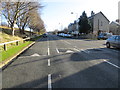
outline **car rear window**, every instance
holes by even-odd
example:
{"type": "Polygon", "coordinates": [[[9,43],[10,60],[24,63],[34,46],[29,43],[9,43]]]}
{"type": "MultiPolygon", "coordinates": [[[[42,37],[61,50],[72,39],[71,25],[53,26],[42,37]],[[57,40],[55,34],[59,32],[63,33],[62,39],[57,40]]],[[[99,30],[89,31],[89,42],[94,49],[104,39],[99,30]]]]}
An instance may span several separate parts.
{"type": "Polygon", "coordinates": [[[120,40],[120,36],[117,36],[116,39],[119,40],[120,40]]]}

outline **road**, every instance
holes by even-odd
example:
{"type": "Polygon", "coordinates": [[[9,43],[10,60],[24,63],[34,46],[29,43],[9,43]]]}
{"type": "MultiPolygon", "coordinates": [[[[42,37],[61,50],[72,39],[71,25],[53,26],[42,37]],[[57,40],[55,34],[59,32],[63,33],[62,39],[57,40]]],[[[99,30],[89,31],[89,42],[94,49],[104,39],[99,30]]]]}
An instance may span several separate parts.
{"type": "Polygon", "coordinates": [[[46,38],[40,38],[35,44],[22,54],[10,65],[2,72],[2,83],[3,88],[50,88],[48,89],[57,88],[118,88],[119,86],[119,80],[118,75],[119,75],[118,71],[120,70],[120,65],[118,60],[119,56],[118,54],[120,51],[116,49],[109,49],[105,47],[105,40],[95,40],[75,39],[59,37],[55,35],[50,35],[46,38]]]}

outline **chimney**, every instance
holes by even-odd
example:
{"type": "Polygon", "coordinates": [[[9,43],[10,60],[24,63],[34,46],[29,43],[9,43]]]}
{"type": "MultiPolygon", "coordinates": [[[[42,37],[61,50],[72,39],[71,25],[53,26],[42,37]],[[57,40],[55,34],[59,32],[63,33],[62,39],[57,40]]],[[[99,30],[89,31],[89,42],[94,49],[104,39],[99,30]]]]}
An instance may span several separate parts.
{"type": "Polygon", "coordinates": [[[91,12],[91,16],[93,16],[95,14],[92,10],[91,12]]]}

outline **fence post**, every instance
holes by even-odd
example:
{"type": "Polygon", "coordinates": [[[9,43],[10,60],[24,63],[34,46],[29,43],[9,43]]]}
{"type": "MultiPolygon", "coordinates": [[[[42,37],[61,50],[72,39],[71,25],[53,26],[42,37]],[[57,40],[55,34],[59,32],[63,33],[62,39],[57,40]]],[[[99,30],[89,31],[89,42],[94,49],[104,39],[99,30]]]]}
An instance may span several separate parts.
{"type": "Polygon", "coordinates": [[[4,50],[7,51],[7,47],[5,43],[4,46],[4,50]]]}
{"type": "Polygon", "coordinates": [[[17,41],[16,43],[17,47],[19,45],[19,41],[17,41]]]}

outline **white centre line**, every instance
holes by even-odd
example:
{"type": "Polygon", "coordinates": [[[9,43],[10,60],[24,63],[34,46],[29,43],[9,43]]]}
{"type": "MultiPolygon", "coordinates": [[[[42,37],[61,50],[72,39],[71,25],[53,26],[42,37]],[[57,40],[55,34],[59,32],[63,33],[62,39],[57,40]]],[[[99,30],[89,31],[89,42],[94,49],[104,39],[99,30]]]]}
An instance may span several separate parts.
{"type": "MultiPolygon", "coordinates": [[[[51,79],[51,74],[48,74],[48,90],[52,90],[51,79]]],[[[48,56],[50,55],[50,51],[49,44],[49,40],[48,42],[48,56]]],[[[50,66],[50,59],[48,59],[48,66],[50,66]]]]}
{"type": "Polygon", "coordinates": [[[48,66],[50,66],[50,59],[48,59],[48,66]]]}
{"type": "Polygon", "coordinates": [[[57,47],[56,49],[57,53],[60,53],[57,47]]]}
{"type": "Polygon", "coordinates": [[[49,74],[48,77],[48,90],[52,90],[51,79],[51,74],[49,74]]]}
{"type": "Polygon", "coordinates": [[[50,48],[48,46],[48,55],[50,55],[50,48]]]}
{"type": "Polygon", "coordinates": [[[120,69],[120,67],[106,60],[104,60],[105,62],[119,69],[120,69]]]}

